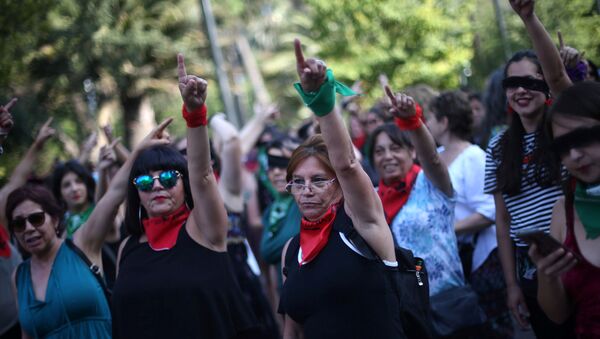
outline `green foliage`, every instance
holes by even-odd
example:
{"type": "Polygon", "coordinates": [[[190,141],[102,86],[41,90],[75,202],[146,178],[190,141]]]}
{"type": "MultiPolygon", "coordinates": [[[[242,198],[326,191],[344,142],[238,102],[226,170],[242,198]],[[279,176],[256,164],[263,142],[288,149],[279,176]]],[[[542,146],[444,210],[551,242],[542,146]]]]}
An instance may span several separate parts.
{"type": "MultiPolygon", "coordinates": [[[[54,125],[67,137],[80,144],[95,127],[96,115],[87,108],[83,82],[88,78],[95,84],[99,109],[109,102],[119,102],[118,109],[113,109],[111,119],[118,135],[128,135],[143,97],[149,97],[158,119],[179,115],[181,106],[176,82],[175,53],[185,53],[189,73],[201,75],[209,80],[209,107],[211,112],[223,110],[198,0],[65,0],[61,1],[27,0],[0,0],[0,103],[6,102],[15,95],[21,98],[13,110],[16,125],[6,144],[7,153],[0,163],[0,178],[7,174],[34,139],[33,133],[50,115],[55,117],[54,125]]],[[[235,48],[235,39],[240,33],[248,37],[271,96],[282,108],[283,118],[276,123],[286,126],[293,125],[307,115],[291,85],[296,79],[292,40],[298,36],[304,44],[306,55],[324,59],[335,72],[337,78],[349,84],[360,79],[367,94],[362,100],[368,105],[382,95],[378,80],[379,73],[387,74],[393,88],[397,89],[423,82],[442,90],[464,86],[480,90],[488,74],[503,64],[506,58],[491,0],[340,0],[336,1],[226,0],[212,2],[229,75],[236,73],[236,87],[249,111],[253,100],[252,89],[244,76],[235,48]]],[[[600,22],[596,0],[545,0],[536,2],[538,15],[554,38],[561,29],[567,44],[586,52],[586,57],[600,63],[600,22]]],[[[511,10],[507,0],[498,0],[506,23],[509,47],[512,52],[532,46],[520,20],[511,10]]],[[[70,156],[59,141],[53,141],[46,150],[39,166],[42,173],[56,159],[70,156]]],[[[175,120],[171,133],[176,136],[183,135],[185,128],[183,122],[175,120]]]]}

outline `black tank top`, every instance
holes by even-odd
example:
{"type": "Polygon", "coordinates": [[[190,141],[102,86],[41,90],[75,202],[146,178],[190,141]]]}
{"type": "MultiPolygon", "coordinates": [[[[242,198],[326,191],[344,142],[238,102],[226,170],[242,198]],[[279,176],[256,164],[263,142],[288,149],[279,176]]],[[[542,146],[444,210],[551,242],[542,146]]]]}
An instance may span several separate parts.
{"type": "Polygon", "coordinates": [[[171,250],[155,251],[150,248],[147,242],[139,243],[139,237],[132,236],[124,247],[120,263],[120,269],[113,293],[113,337],[119,338],[256,338],[256,322],[253,314],[243,297],[234,276],[228,253],[213,251],[197,243],[189,237],[184,225],[179,233],[177,243],[171,250]]]}
{"type": "MultiPolygon", "coordinates": [[[[288,315],[302,326],[306,339],[325,338],[400,338],[404,337],[400,321],[398,301],[385,274],[386,267],[380,262],[364,258],[346,245],[338,232],[332,230],[328,242],[315,259],[301,267],[298,262],[299,234],[293,238],[286,253],[285,262],[287,277],[282,290],[279,312],[288,315]]],[[[341,208],[337,214],[334,223],[352,222],[341,208]]],[[[334,229],[342,229],[334,224],[334,229]]]]}

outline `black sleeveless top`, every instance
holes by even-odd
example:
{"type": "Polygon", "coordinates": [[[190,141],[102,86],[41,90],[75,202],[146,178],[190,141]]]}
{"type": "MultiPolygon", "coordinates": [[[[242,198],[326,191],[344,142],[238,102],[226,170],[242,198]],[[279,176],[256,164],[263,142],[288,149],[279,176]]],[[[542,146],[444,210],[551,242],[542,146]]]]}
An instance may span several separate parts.
{"type": "Polygon", "coordinates": [[[279,312],[286,314],[302,326],[306,339],[325,338],[404,338],[399,312],[398,300],[385,274],[386,268],[383,263],[365,258],[351,249],[343,241],[335,223],[352,222],[342,208],[337,213],[328,242],[315,259],[301,266],[298,264],[299,235],[295,236],[290,243],[285,258],[285,270],[287,278],[283,286],[279,308],[279,312]]]}
{"type": "Polygon", "coordinates": [[[150,248],[147,242],[139,243],[139,237],[132,236],[124,247],[120,263],[120,270],[114,287],[112,304],[113,310],[113,338],[254,338],[256,334],[256,322],[253,314],[243,297],[235,278],[227,252],[219,252],[213,251],[195,242],[188,234],[184,225],[179,232],[177,244],[171,250],[155,251],[150,248]]]}

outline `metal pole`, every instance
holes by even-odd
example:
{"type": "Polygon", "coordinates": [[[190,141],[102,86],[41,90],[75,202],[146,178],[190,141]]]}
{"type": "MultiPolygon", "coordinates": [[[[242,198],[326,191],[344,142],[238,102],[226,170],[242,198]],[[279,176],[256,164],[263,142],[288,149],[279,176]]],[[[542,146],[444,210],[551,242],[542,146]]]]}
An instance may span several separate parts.
{"type": "Polygon", "coordinates": [[[227,74],[224,67],[223,58],[221,50],[218,43],[218,36],[215,22],[211,7],[210,0],[200,0],[200,4],[202,9],[211,48],[212,55],[222,100],[224,105],[225,113],[227,116],[229,121],[239,128],[240,126],[239,116],[236,112],[227,74]]]}
{"type": "Polygon", "coordinates": [[[492,0],[496,16],[496,18],[501,37],[504,53],[507,60],[511,57],[512,53],[507,36],[506,26],[498,0],[492,0]]]}

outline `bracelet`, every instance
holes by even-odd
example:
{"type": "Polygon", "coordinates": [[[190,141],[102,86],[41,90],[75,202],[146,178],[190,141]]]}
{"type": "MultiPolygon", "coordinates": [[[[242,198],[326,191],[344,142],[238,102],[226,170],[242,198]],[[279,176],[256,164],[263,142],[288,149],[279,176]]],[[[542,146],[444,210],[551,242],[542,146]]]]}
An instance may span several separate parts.
{"type": "Polygon", "coordinates": [[[415,113],[412,117],[404,118],[400,118],[396,117],[394,120],[397,127],[401,130],[411,131],[420,128],[423,123],[423,112],[421,106],[415,102],[415,113]]]}
{"type": "Polygon", "coordinates": [[[203,126],[207,126],[207,108],[205,104],[204,104],[199,108],[196,109],[191,112],[187,111],[185,104],[183,104],[182,111],[183,118],[186,120],[187,127],[192,128],[203,126]]]}
{"type": "Polygon", "coordinates": [[[306,106],[308,106],[317,116],[322,117],[330,113],[334,109],[336,96],[335,96],[336,92],[344,96],[351,96],[357,94],[349,87],[335,80],[332,69],[327,69],[326,74],[326,79],[316,92],[310,92],[308,93],[303,90],[299,81],[293,85],[301,97],[306,106]]]}

